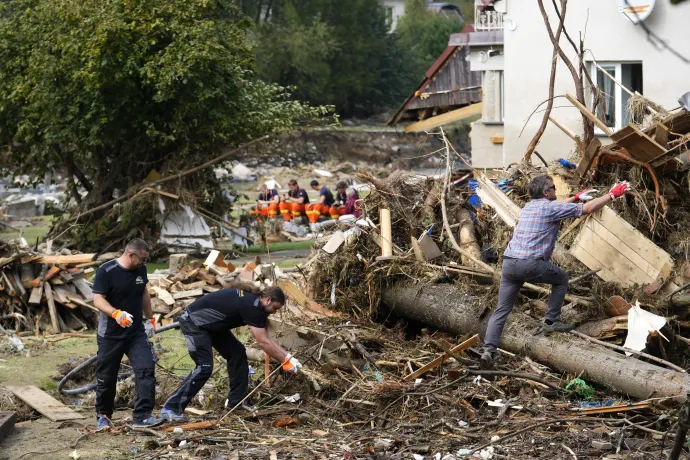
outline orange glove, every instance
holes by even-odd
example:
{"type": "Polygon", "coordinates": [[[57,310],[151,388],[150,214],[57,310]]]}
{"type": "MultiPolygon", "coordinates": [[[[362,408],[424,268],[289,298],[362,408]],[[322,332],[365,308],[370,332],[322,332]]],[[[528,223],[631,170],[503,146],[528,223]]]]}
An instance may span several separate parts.
{"type": "Polygon", "coordinates": [[[118,309],[112,313],[111,317],[117,322],[119,326],[124,327],[130,327],[133,322],[133,318],[130,313],[122,311],[118,309]]]}
{"type": "Polygon", "coordinates": [[[288,354],[285,359],[283,363],[282,367],[285,372],[289,374],[294,374],[298,372],[302,368],[302,364],[295,358],[290,354],[288,354]]]}

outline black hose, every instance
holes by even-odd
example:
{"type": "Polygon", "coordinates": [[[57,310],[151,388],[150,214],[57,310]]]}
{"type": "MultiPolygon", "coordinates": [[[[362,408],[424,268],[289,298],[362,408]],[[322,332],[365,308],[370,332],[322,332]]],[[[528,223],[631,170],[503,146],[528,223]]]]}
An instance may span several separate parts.
{"type": "MultiPolygon", "coordinates": [[[[72,395],[79,394],[96,389],[97,384],[93,383],[83,387],[72,389],[63,389],[64,385],[70,380],[79,372],[97,360],[97,355],[94,355],[76,367],[65,375],[59,383],[57,387],[58,391],[66,395],[72,395]]],[[[173,329],[179,328],[179,322],[175,322],[168,325],[156,329],[155,334],[158,334],[173,329]]],[[[126,373],[118,374],[117,380],[120,380],[133,374],[130,372],[126,373]]]]}

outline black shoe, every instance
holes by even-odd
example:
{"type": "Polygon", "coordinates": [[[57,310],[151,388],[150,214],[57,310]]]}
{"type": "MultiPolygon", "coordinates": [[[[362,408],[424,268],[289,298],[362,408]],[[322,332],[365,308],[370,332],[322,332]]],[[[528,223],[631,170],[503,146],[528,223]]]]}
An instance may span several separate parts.
{"type": "Polygon", "coordinates": [[[483,370],[493,370],[494,366],[494,358],[495,353],[492,352],[487,349],[484,349],[482,355],[480,359],[480,368],[483,370]]]}
{"type": "Polygon", "coordinates": [[[542,325],[542,330],[545,335],[549,335],[554,332],[566,332],[574,329],[577,327],[577,323],[564,323],[560,321],[556,321],[549,325],[544,322],[542,325]]]}
{"type": "MultiPolygon", "coordinates": [[[[248,412],[255,412],[256,410],[255,406],[249,400],[245,400],[237,409],[243,411],[248,412]]],[[[225,408],[229,410],[234,408],[237,404],[238,403],[234,403],[230,404],[227,399],[225,403],[225,408]]]]}

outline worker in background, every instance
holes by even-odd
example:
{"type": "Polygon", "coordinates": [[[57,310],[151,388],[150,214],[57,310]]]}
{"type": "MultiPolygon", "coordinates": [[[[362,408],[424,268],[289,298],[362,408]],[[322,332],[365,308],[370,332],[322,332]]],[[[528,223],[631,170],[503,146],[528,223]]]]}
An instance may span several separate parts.
{"type": "Polygon", "coordinates": [[[288,221],[294,218],[299,218],[304,212],[305,214],[306,207],[309,203],[309,198],[306,190],[300,188],[296,180],[294,178],[287,183],[290,190],[285,196],[281,202],[279,208],[284,220],[288,221]]]}
{"type": "Polygon", "coordinates": [[[551,177],[547,175],[540,175],[533,178],[528,187],[532,200],[523,208],[512,238],[504,254],[498,300],[498,304],[489,321],[484,340],[484,346],[481,362],[482,368],[488,369],[492,368],[499,341],[506,321],[516,301],[519,291],[525,282],[552,284],[552,289],[541,330],[547,335],[553,332],[566,332],[576,327],[576,323],[564,323],[560,321],[561,308],[567,291],[569,277],[567,273],[550,262],[555,246],[560,224],[563,219],[575,218],[595,212],[613,200],[624,195],[629,189],[628,182],[619,182],[604,196],[594,199],[590,195],[594,190],[585,190],[564,201],[556,201],[556,188],[551,177]]]}
{"type": "Polygon", "coordinates": [[[335,202],[330,208],[329,212],[332,218],[333,219],[337,219],[341,216],[345,214],[345,204],[347,200],[346,190],[347,188],[347,183],[344,181],[339,181],[336,186],[336,191],[335,202]]]}
{"type": "Polygon", "coordinates": [[[279,310],[285,303],[285,293],[277,286],[265,288],[258,296],[238,289],[224,289],[208,294],[192,303],[180,317],[179,323],[191,357],[196,365],[195,369],[188,375],[173,394],[169,397],[161,411],[161,417],[170,421],[187,421],[182,413],[195,395],[199,392],[213,372],[213,348],[226,360],[230,387],[225,407],[231,409],[241,402],[244,410],[253,411],[254,407],[249,400],[244,398],[248,395],[249,370],[245,347],[230,330],[248,324],[257,344],[266,354],[281,363],[284,371],[289,374],[294,374],[302,367],[301,363],[268,336],[266,328],[266,318],[279,310]]]}
{"type": "Polygon", "coordinates": [[[360,198],[356,190],[352,187],[347,187],[346,192],[347,198],[344,207],[344,214],[339,218],[342,220],[354,220],[360,217],[361,213],[360,211],[358,202],[360,198]]]}
{"type": "Polygon", "coordinates": [[[265,183],[260,185],[260,192],[258,196],[255,210],[251,211],[251,214],[258,216],[267,217],[272,219],[277,217],[279,210],[280,197],[278,191],[275,189],[269,189],[265,183]]]}
{"type": "Polygon", "coordinates": [[[317,202],[310,205],[307,211],[307,216],[311,224],[312,223],[316,223],[322,214],[329,215],[330,207],[335,203],[335,199],[331,191],[325,185],[321,186],[317,180],[312,180],[310,184],[311,188],[319,193],[319,198],[317,202]]]}
{"type": "Polygon", "coordinates": [[[133,413],[133,427],[152,427],[164,422],[151,414],[155,403],[155,363],[152,349],[146,338],[153,335],[155,328],[150,296],[146,288],[148,282],[146,264],[149,254],[147,242],[137,238],[130,241],[121,256],[102,265],[96,273],[93,289],[94,295],[94,305],[100,312],[97,333],[98,354],[96,376],[97,382],[95,407],[98,421],[96,432],[112,428],[111,420],[116,392],[117,378],[122,358],[126,354],[134,371],[136,394],[133,413]]]}

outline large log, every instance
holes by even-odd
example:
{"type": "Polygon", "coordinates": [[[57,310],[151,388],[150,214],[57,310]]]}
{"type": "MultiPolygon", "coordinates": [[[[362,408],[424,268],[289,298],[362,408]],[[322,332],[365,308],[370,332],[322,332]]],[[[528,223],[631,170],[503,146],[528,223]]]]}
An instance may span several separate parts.
{"type": "MultiPolygon", "coordinates": [[[[690,390],[690,375],[656,366],[591,343],[569,334],[535,335],[539,322],[524,314],[513,312],[506,325],[501,341],[501,347],[512,352],[525,355],[544,364],[572,375],[579,375],[582,371],[582,378],[591,380],[636,398],[645,399],[652,397],[678,397],[681,401],[690,390]]],[[[423,287],[400,283],[383,291],[383,302],[399,315],[417,321],[457,334],[480,334],[483,338],[490,313],[491,305],[487,305],[478,298],[458,292],[452,285],[432,285],[423,287]]]]}

